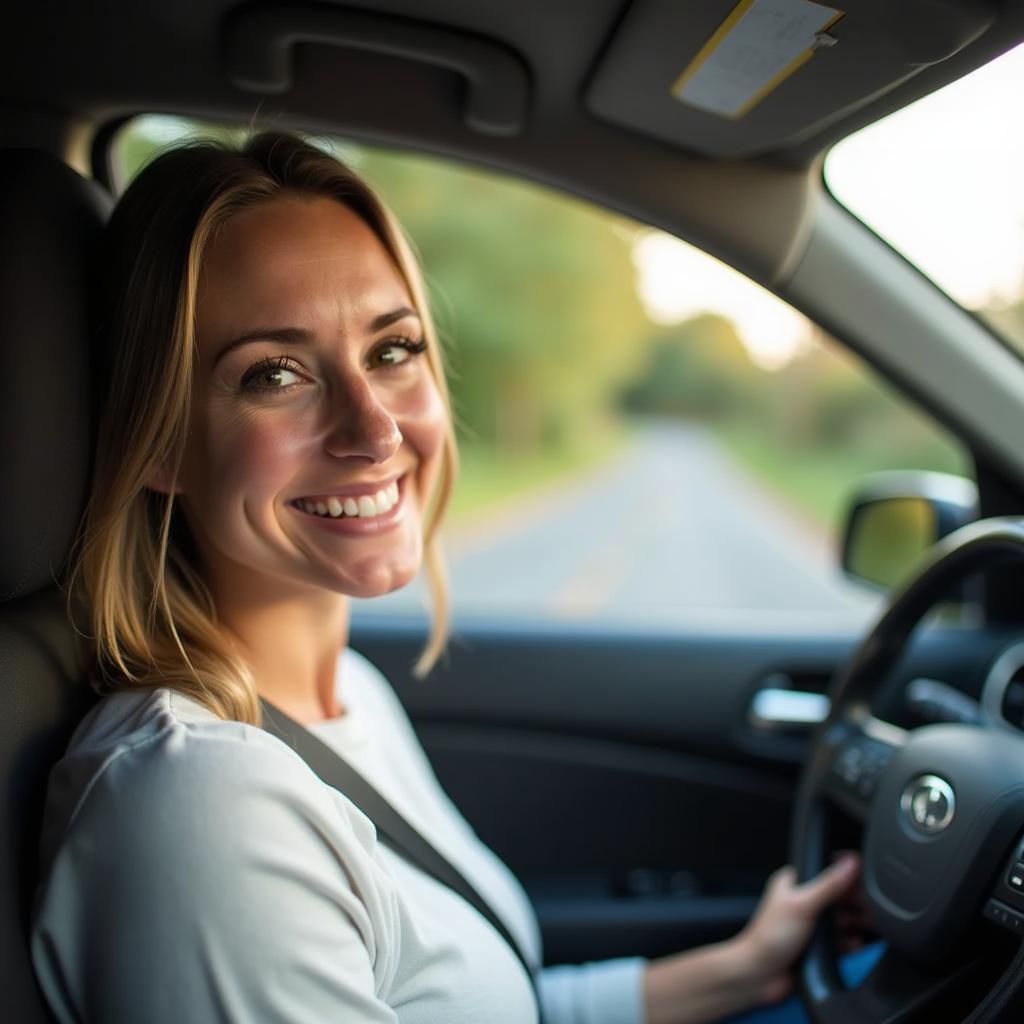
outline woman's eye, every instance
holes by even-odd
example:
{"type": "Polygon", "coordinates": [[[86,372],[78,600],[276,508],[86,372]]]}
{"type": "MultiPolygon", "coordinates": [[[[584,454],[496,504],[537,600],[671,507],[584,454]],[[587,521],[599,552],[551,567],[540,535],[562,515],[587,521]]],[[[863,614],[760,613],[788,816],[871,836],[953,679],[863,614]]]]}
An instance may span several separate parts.
{"type": "MultiPolygon", "coordinates": [[[[286,356],[263,360],[248,369],[243,376],[240,385],[241,391],[267,393],[288,391],[306,381],[299,367],[286,356]]],[[[426,350],[427,346],[425,339],[414,341],[403,338],[390,339],[376,349],[371,356],[371,367],[387,370],[395,369],[407,363],[426,350]]]]}
{"type": "Polygon", "coordinates": [[[414,342],[408,339],[391,339],[377,349],[374,355],[379,359],[382,366],[386,368],[401,366],[426,350],[427,344],[424,339],[414,342]]]}
{"type": "Polygon", "coordinates": [[[241,384],[243,390],[260,391],[279,391],[301,382],[301,378],[297,372],[289,367],[283,359],[266,361],[256,364],[244,375],[241,384]]]}

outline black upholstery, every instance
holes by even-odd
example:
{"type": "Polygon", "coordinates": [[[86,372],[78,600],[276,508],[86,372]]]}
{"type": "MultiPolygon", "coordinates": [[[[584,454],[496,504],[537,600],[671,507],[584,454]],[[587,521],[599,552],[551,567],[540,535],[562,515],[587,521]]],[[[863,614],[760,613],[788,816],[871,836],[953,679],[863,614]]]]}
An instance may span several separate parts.
{"type": "Polygon", "coordinates": [[[0,834],[0,985],[4,1019],[29,1024],[52,1021],[32,973],[26,940],[38,873],[38,839],[48,774],[93,697],[84,682],[84,649],[68,619],[59,580],[84,502],[92,442],[90,347],[87,304],[101,226],[110,205],[100,191],[46,153],[8,149],[0,162],[0,362],[4,368],[0,396],[0,435],[5,487],[0,507],[0,834]]]}
{"type": "Polygon", "coordinates": [[[99,233],[110,204],[96,187],[44,152],[7,149],[0,164],[0,351],[3,361],[0,413],[0,449],[3,453],[5,500],[0,503],[0,602],[31,593],[51,584],[65,557],[82,507],[89,467],[92,386],[87,305],[99,233]]]}

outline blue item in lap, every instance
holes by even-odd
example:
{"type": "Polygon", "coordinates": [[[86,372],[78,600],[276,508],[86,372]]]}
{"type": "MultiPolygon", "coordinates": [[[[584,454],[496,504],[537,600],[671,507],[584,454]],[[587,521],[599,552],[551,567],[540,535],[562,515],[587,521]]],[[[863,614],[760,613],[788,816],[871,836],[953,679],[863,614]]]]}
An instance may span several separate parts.
{"type": "MultiPolygon", "coordinates": [[[[722,1020],[721,1024],[810,1024],[810,1020],[798,997],[793,996],[777,1004],[742,1013],[722,1020]]],[[[841,957],[839,963],[840,974],[847,985],[853,987],[860,983],[880,959],[886,948],[885,942],[878,941],[841,957]]]]}

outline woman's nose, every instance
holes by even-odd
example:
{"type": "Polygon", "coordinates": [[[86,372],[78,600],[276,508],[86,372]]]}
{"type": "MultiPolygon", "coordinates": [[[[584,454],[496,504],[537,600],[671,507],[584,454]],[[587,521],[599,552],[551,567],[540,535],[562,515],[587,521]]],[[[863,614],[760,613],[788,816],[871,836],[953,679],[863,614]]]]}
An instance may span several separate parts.
{"type": "Polygon", "coordinates": [[[347,380],[333,398],[330,411],[331,422],[324,449],[334,457],[361,456],[376,462],[384,462],[396,452],[403,439],[394,415],[366,379],[347,380]]]}

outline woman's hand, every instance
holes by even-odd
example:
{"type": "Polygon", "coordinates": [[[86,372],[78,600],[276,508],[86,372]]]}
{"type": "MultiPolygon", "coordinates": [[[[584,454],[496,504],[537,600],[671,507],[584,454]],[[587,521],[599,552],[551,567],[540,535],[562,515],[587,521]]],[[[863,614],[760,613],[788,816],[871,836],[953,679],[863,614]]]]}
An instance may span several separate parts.
{"type": "Polygon", "coordinates": [[[700,1024],[783,998],[793,988],[792,967],[809,939],[821,910],[845,897],[853,904],[853,890],[861,864],[856,854],[846,854],[815,878],[797,886],[793,867],[787,866],[773,873],[752,920],[734,939],[652,961],[647,968],[643,985],[647,1024],[700,1024]]]}
{"type": "Polygon", "coordinates": [[[859,874],[860,860],[856,854],[846,853],[815,878],[797,885],[794,867],[787,865],[772,874],[754,917],[734,941],[738,955],[746,965],[746,972],[759,999],[764,1002],[773,1002],[789,994],[793,986],[792,967],[809,940],[819,915],[827,906],[851,895],[859,874]]]}

